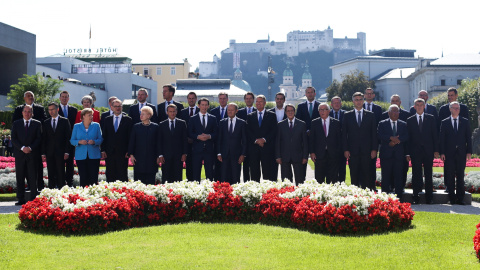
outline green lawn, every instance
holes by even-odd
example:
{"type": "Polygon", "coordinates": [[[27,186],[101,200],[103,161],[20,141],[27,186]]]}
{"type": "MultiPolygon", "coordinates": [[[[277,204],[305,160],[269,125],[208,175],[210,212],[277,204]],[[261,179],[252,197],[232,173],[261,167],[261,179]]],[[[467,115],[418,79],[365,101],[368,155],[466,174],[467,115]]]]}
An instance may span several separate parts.
{"type": "Polygon", "coordinates": [[[480,267],[474,253],[472,240],[479,217],[475,215],[466,215],[417,212],[414,218],[412,229],[399,232],[365,236],[333,236],[314,234],[293,229],[255,224],[213,224],[191,223],[140,228],[89,236],[65,236],[27,232],[16,229],[19,222],[17,214],[0,215],[0,268],[5,269],[115,269],[149,269],[153,268],[172,269],[335,269],[470,269],[480,267]]]}

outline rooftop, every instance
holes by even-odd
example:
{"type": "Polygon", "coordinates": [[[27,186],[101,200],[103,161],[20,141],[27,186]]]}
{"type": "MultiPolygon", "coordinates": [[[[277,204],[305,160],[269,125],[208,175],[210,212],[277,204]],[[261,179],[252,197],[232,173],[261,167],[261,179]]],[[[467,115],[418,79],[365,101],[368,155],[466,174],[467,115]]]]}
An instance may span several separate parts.
{"type": "Polygon", "coordinates": [[[414,72],[415,72],[415,68],[395,68],[397,69],[392,69],[375,77],[371,79],[375,80],[394,79],[400,79],[408,77],[408,76],[414,72]]]}
{"type": "Polygon", "coordinates": [[[480,54],[451,54],[453,55],[448,55],[431,62],[430,63],[431,66],[454,66],[452,65],[470,66],[474,65],[476,66],[480,65],[480,54]]]}

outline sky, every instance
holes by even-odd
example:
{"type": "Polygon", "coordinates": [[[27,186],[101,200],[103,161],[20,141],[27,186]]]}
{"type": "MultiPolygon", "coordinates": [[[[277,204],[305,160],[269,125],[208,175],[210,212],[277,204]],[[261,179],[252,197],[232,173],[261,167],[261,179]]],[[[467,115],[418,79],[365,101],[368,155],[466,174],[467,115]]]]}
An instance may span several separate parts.
{"type": "Polygon", "coordinates": [[[480,53],[480,38],[478,34],[480,1],[414,1],[410,0],[396,1],[332,1],[328,3],[302,0],[288,1],[224,1],[209,0],[201,1],[181,0],[165,1],[98,1],[17,0],[0,2],[0,22],[16,27],[36,35],[37,58],[63,53],[64,49],[77,48],[117,48],[118,54],[131,58],[133,63],[181,63],[185,57],[192,65],[192,72],[200,61],[212,61],[214,53],[220,56],[221,51],[229,47],[229,39],[235,39],[237,43],[252,43],[261,38],[284,42],[289,31],[300,30],[305,31],[324,30],[330,26],[333,30],[334,38],[356,38],[356,32],[366,32],[367,51],[394,47],[398,49],[416,49],[416,56],[438,58],[443,54],[480,53]]]}

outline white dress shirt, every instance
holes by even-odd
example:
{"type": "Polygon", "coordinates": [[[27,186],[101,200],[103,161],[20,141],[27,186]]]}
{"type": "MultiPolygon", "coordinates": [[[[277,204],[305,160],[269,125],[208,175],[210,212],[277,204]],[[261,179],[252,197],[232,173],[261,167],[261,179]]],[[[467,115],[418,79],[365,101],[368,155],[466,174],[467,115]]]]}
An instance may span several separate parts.
{"type": "Polygon", "coordinates": [[[279,110],[276,106],[275,110],[276,118],[277,118],[277,122],[279,122],[283,120],[285,113],[285,112],[284,108],[280,109],[279,110]]]}

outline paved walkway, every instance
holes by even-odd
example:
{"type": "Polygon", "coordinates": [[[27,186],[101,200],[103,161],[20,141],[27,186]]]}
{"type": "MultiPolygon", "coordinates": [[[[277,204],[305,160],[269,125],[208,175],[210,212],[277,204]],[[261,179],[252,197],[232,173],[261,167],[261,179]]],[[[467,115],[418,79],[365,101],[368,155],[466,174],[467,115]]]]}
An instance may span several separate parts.
{"type": "MultiPolygon", "coordinates": [[[[415,211],[436,212],[441,213],[464,214],[475,214],[480,215],[480,203],[472,201],[472,205],[464,205],[466,206],[459,205],[439,204],[425,205],[427,204],[412,205],[411,208],[415,211]]],[[[9,202],[0,202],[0,214],[5,214],[18,213],[22,206],[15,206],[15,201],[9,202]]],[[[307,174],[306,179],[314,179],[314,172],[309,165],[307,167],[307,174]]],[[[280,177],[281,174],[279,169],[278,176],[280,177]]]]}

